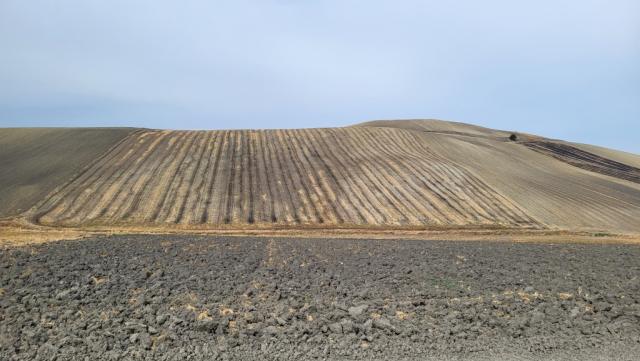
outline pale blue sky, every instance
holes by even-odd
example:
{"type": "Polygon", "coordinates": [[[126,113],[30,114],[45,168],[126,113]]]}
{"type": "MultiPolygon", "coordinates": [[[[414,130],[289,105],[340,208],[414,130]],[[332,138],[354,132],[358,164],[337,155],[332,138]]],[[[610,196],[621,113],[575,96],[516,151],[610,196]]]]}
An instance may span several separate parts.
{"type": "Polygon", "coordinates": [[[80,0],[0,0],[0,126],[133,126],[194,129],[320,127],[347,125],[372,119],[435,118],[467,122],[495,128],[525,131],[557,138],[595,144],[640,153],[640,0],[442,1],[258,0],[254,1],[80,0]]]}

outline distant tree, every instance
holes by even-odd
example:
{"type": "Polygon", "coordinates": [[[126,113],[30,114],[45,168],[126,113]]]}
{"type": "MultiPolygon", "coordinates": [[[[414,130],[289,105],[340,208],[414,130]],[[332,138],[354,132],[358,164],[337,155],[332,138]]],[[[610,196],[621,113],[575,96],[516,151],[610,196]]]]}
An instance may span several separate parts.
{"type": "Polygon", "coordinates": [[[509,137],[510,140],[512,141],[516,141],[518,140],[518,136],[515,134],[511,134],[509,137]]]}

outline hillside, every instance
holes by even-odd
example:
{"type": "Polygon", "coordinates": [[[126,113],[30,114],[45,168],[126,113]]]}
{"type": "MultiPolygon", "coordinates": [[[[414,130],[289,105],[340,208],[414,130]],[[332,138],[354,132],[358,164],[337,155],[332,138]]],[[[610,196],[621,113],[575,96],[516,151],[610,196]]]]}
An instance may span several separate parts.
{"type": "MultiPolygon", "coordinates": [[[[640,169],[629,166],[627,172],[620,172],[615,166],[621,163],[611,160],[613,167],[602,167],[600,155],[609,155],[632,164],[640,160],[640,156],[611,150],[598,147],[598,154],[584,153],[597,159],[592,163],[586,163],[586,167],[578,166],[585,159],[577,159],[570,155],[537,149],[532,142],[549,145],[569,146],[571,144],[530,135],[517,133],[519,140],[515,142],[509,140],[510,133],[469,125],[431,120],[415,121],[382,121],[365,123],[361,126],[398,127],[419,132],[419,136],[434,152],[471,171],[495,189],[523,207],[529,215],[549,227],[567,229],[598,229],[631,232],[640,232],[640,183],[629,181],[639,174],[640,169]]],[[[587,152],[589,148],[581,147],[573,150],[587,152]]]]}
{"type": "Polygon", "coordinates": [[[0,217],[14,215],[27,210],[44,197],[56,187],[70,180],[71,177],[127,136],[136,129],[117,128],[0,128],[0,217]]]}
{"type": "Polygon", "coordinates": [[[144,130],[130,134],[108,151],[95,152],[94,161],[61,187],[42,186],[51,192],[24,216],[39,224],[69,226],[134,226],[154,225],[205,228],[228,227],[454,227],[493,227],[640,232],[640,184],[635,180],[639,170],[631,164],[640,157],[624,153],[611,160],[616,151],[604,150],[590,152],[587,148],[520,133],[516,142],[508,139],[512,133],[458,123],[429,120],[405,121],[376,121],[343,128],[287,130],[188,131],[144,130]]]}

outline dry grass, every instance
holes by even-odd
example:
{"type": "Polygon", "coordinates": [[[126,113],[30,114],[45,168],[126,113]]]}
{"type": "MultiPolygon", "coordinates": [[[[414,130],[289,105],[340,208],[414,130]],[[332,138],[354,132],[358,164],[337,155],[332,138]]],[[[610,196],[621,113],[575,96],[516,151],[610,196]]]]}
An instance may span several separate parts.
{"type": "Polygon", "coordinates": [[[4,221],[0,221],[0,246],[16,246],[29,245],[53,241],[77,239],[92,235],[93,233],[81,230],[71,229],[44,227],[38,227],[21,222],[4,221]]]}
{"type": "Polygon", "coordinates": [[[574,232],[570,231],[480,227],[470,228],[438,228],[422,229],[407,227],[330,228],[326,227],[252,227],[248,228],[236,227],[225,227],[214,229],[180,228],[170,225],[161,226],[97,227],[68,227],[64,228],[0,223],[0,247],[26,246],[46,242],[110,235],[137,234],[170,234],[212,236],[318,238],[413,240],[487,241],[526,243],[575,243],[598,244],[640,244],[640,234],[607,234],[603,236],[597,232],[574,232]]]}

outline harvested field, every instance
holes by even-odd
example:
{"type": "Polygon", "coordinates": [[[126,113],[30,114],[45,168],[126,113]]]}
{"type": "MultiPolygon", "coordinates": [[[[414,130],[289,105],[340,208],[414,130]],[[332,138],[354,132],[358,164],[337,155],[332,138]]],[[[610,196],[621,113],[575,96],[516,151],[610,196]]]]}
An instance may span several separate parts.
{"type": "Polygon", "coordinates": [[[637,168],[640,168],[640,156],[635,154],[602,147],[591,145],[578,143],[562,142],[587,152],[595,154],[601,157],[605,158],[637,168]]]}
{"type": "Polygon", "coordinates": [[[431,119],[409,119],[405,120],[379,120],[366,122],[354,125],[354,127],[371,127],[394,128],[420,132],[452,135],[456,135],[478,137],[506,141],[511,133],[505,131],[492,129],[484,127],[464,123],[431,119]]]}
{"type": "Polygon", "coordinates": [[[633,167],[610,159],[605,158],[570,145],[556,142],[546,141],[530,141],[522,143],[531,149],[551,156],[562,161],[577,167],[591,171],[622,179],[637,183],[640,183],[640,168],[633,167]]]}
{"type": "Polygon", "coordinates": [[[353,228],[370,229],[534,229],[640,234],[640,209],[639,156],[596,147],[568,143],[520,133],[515,141],[509,140],[512,133],[465,124],[433,120],[372,121],[351,127],[293,130],[233,130],[225,131],[107,130],[110,137],[102,138],[76,129],[77,135],[46,136],[50,130],[39,130],[41,137],[30,141],[15,129],[5,134],[4,142],[15,146],[0,150],[0,158],[18,171],[3,171],[0,183],[8,185],[0,193],[7,201],[0,205],[0,215],[15,215],[14,220],[49,226],[125,229],[129,227],[151,227],[183,229],[319,229],[353,228]],[[114,145],[106,152],[107,143],[114,145]]]}
{"type": "MultiPolygon", "coordinates": [[[[437,121],[374,122],[375,126],[392,128],[396,126],[413,131],[433,152],[470,171],[492,188],[505,195],[518,204],[532,217],[550,228],[640,233],[640,184],[630,181],[579,168],[546,154],[536,152],[519,142],[509,141],[509,133],[457,123],[437,121]],[[470,128],[465,132],[465,126],[470,128]]],[[[640,156],[608,150],[608,154],[615,155],[618,163],[622,161],[640,161],[640,156]]],[[[539,137],[519,134],[524,139],[544,139],[539,137]]]]}
{"type": "Polygon", "coordinates": [[[57,187],[67,182],[77,173],[128,135],[133,133],[136,129],[124,128],[75,128],[71,129],[61,128],[0,128],[0,217],[12,216],[26,211],[40,201],[57,187]]]}
{"type": "Polygon", "coordinates": [[[251,359],[278,360],[342,359],[371,360],[637,360],[640,353],[640,247],[632,245],[537,244],[522,243],[445,241],[296,239],[146,235],[97,238],[2,249],[0,261],[0,360],[70,359],[112,360],[131,359],[177,360],[251,359]]]}
{"type": "Polygon", "coordinates": [[[491,225],[539,227],[539,223],[514,202],[490,187],[471,172],[436,154],[411,131],[362,127],[329,129],[242,131],[148,131],[133,135],[57,193],[53,195],[36,210],[36,221],[43,224],[69,225],[178,224],[220,224],[243,225],[259,224],[386,225],[491,225]]]}

